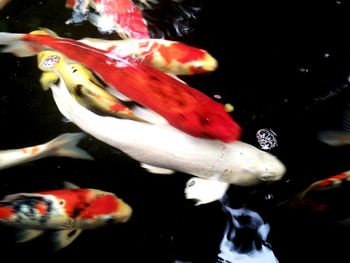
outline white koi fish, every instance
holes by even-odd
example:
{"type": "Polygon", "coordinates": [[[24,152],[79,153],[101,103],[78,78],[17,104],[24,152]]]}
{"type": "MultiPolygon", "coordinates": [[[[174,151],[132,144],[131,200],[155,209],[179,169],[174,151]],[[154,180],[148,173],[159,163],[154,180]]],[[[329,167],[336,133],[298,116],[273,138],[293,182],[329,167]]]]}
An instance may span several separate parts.
{"type": "MultiPolygon", "coordinates": [[[[276,157],[253,146],[240,141],[235,141],[231,143],[224,143],[218,140],[211,140],[194,137],[176,129],[167,124],[151,124],[96,115],[76,102],[71,96],[61,78],[59,85],[52,84],[51,87],[55,101],[62,114],[86,132],[98,139],[122,151],[132,158],[139,161],[148,171],[158,173],[170,173],[176,171],[185,173],[206,179],[211,179],[241,186],[252,186],[263,182],[279,180],[284,174],[286,170],[284,165],[276,157]]],[[[221,196],[226,192],[226,187],[218,187],[219,191],[224,191],[221,196]]]]}
{"type": "Polygon", "coordinates": [[[58,156],[76,158],[91,160],[94,158],[83,150],[77,147],[76,145],[82,138],[84,136],[83,133],[65,133],[46,143],[34,146],[19,149],[1,150],[0,153],[0,170],[15,166],[20,164],[29,162],[50,156],[58,156]]]}

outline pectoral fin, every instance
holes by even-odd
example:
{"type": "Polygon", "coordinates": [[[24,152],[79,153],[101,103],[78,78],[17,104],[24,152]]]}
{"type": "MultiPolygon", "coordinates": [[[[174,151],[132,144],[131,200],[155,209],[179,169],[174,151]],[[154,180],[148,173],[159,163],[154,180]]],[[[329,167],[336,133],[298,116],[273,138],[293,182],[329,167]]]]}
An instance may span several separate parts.
{"type": "Polygon", "coordinates": [[[16,242],[21,243],[27,242],[32,240],[43,234],[44,232],[43,230],[25,229],[21,230],[19,230],[16,235],[16,242]]]}
{"type": "Polygon", "coordinates": [[[194,177],[187,181],[185,192],[185,197],[188,199],[192,199],[196,200],[196,205],[206,204],[212,202],[222,199],[226,192],[229,186],[229,183],[213,180],[205,179],[194,177]]]}
{"type": "Polygon", "coordinates": [[[53,83],[57,82],[59,80],[59,76],[54,72],[43,72],[40,78],[40,82],[42,87],[45,91],[50,89],[50,84],[53,83]]]}
{"type": "Polygon", "coordinates": [[[141,163],[141,167],[145,169],[149,172],[151,173],[162,174],[173,174],[174,172],[174,171],[169,169],[163,168],[158,167],[149,165],[150,164],[141,163]]]}
{"type": "Polygon", "coordinates": [[[68,246],[69,245],[79,236],[82,231],[81,229],[70,229],[66,230],[58,230],[53,232],[52,237],[53,244],[54,248],[53,247],[54,251],[56,251],[63,248],[68,246]]]}

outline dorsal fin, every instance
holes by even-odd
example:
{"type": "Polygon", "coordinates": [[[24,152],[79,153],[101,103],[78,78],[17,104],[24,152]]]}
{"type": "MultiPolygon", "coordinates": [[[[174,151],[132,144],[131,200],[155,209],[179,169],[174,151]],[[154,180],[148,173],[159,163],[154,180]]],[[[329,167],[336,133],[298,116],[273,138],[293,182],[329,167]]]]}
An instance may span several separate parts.
{"type": "Polygon", "coordinates": [[[80,187],[73,183],[66,181],[63,182],[64,188],[69,189],[80,189],[80,187]]]}

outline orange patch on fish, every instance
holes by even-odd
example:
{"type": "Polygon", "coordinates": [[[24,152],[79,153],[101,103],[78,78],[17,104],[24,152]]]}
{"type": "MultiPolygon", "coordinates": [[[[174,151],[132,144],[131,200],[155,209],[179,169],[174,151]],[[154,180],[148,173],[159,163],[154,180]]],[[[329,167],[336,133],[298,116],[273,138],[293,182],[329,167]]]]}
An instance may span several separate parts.
{"type": "Polygon", "coordinates": [[[86,219],[90,219],[94,217],[95,216],[109,214],[116,212],[119,208],[119,200],[114,197],[116,196],[110,195],[104,195],[106,196],[99,197],[94,200],[89,206],[89,207],[84,210],[81,214],[81,218],[86,219]]]}
{"type": "Polygon", "coordinates": [[[40,149],[40,147],[39,146],[35,146],[31,148],[31,154],[34,155],[38,153],[40,149]]]}
{"type": "Polygon", "coordinates": [[[14,216],[14,213],[11,207],[0,207],[0,220],[4,220],[10,218],[13,214],[14,216]]]}
{"type": "Polygon", "coordinates": [[[48,210],[48,208],[46,204],[41,202],[40,202],[36,204],[35,209],[42,215],[43,215],[47,214],[48,210]]]}
{"type": "Polygon", "coordinates": [[[89,194],[91,191],[87,189],[65,189],[61,190],[57,190],[44,192],[38,192],[45,195],[49,194],[54,196],[58,199],[61,200],[60,203],[64,208],[66,212],[69,217],[74,217],[78,216],[77,211],[81,211],[82,210],[88,205],[90,196],[89,194]]]}

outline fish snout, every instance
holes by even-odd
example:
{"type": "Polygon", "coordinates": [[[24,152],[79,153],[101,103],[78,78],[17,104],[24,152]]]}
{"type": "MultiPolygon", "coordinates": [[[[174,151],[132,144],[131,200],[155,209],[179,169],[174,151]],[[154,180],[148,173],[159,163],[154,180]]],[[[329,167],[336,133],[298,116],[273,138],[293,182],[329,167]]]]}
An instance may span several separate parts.
{"type": "Polygon", "coordinates": [[[286,171],[286,168],[284,164],[274,156],[268,156],[268,158],[265,158],[262,163],[263,163],[263,168],[261,173],[260,180],[265,181],[277,181],[281,179],[284,175],[286,171]]]}
{"type": "Polygon", "coordinates": [[[131,207],[127,204],[121,200],[120,201],[119,208],[117,212],[115,214],[115,218],[117,222],[124,223],[128,221],[131,217],[133,212],[131,207]]]}

